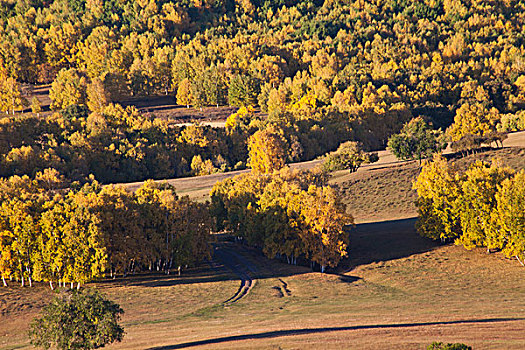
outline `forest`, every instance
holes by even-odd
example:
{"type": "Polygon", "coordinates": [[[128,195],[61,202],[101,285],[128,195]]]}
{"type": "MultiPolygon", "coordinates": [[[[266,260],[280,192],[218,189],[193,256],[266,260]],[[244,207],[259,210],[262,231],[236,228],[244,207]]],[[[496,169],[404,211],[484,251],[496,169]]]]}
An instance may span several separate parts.
{"type": "MultiPolygon", "coordinates": [[[[334,266],[348,253],[344,227],[353,222],[337,194],[320,174],[280,170],[288,163],[309,160],[329,154],[325,171],[374,161],[373,151],[398,147],[400,158],[421,160],[451,142],[455,151],[466,152],[505,138],[504,133],[525,129],[525,2],[516,0],[377,0],[373,1],[165,0],[0,0],[0,165],[2,209],[0,216],[1,278],[54,283],[83,283],[99,277],[138,270],[168,270],[210,257],[210,230],[228,229],[269,256],[282,256],[294,263],[299,255],[324,268],[334,266]],[[129,100],[169,95],[180,108],[238,106],[222,128],[198,124],[179,126],[152,113],[141,113],[129,100]],[[178,197],[172,187],[148,182],[135,193],[103,184],[173,178],[250,168],[253,172],[215,185],[210,206],[178,197]],[[403,145],[419,137],[425,137],[428,148],[409,150],[403,145]],[[34,89],[49,86],[50,106],[44,106],[34,89]]],[[[444,199],[430,195],[422,180],[431,171],[424,167],[418,184],[421,233],[429,237],[460,242],[468,247],[484,246],[504,249],[522,262],[524,258],[512,237],[515,228],[501,228],[509,213],[503,211],[482,227],[472,226],[471,212],[465,209],[470,183],[490,177],[492,196],[480,210],[491,210],[513,199],[521,173],[512,178],[507,170],[477,164],[463,175],[443,174],[455,199],[451,217],[439,217],[444,199]]]]}
{"type": "Polygon", "coordinates": [[[340,143],[351,140],[361,142],[368,151],[385,147],[389,136],[399,131],[411,118],[420,117],[437,129],[451,127],[452,142],[493,131],[513,131],[525,128],[525,82],[523,52],[524,3],[520,1],[400,0],[354,1],[161,1],[4,0],[0,2],[0,107],[7,115],[2,121],[0,150],[3,176],[33,174],[51,166],[77,181],[93,173],[102,183],[195,175],[244,168],[247,162],[246,140],[256,131],[271,125],[283,134],[290,150],[288,161],[308,160],[337,149],[340,143]],[[170,128],[151,115],[139,116],[136,111],[119,107],[119,103],[135,96],[151,96],[158,94],[171,94],[179,105],[197,107],[231,105],[247,108],[231,119],[227,130],[202,126],[170,128]],[[55,114],[41,121],[39,99],[31,95],[31,88],[41,84],[51,84],[50,96],[55,114]]]}

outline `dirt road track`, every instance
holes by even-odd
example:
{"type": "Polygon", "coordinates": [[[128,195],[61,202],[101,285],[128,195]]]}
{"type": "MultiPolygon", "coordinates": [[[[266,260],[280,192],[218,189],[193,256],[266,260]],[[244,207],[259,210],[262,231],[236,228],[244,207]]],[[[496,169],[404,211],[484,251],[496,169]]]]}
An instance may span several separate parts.
{"type": "Polygon", "coordinates": [[[247,295],[256,282],[254,278],[258,271],[257,267],[240,254],[236,250],[231,243],[224,242],[220,242],[214,245],[214,260],[219,263],[230,269],[233,273],[239,277],[240,281],[240,286],[233,296],[223,302],[224,304],[231,303],[235,303],[247,295]]]}

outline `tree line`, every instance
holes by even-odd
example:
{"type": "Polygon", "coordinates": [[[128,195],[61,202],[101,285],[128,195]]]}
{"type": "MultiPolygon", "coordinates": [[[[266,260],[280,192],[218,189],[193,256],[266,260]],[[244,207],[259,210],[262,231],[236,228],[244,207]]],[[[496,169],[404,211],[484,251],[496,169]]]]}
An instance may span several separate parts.
{"type": "Polygon", "coordinates": [[[25,175],[33,176],[39,171],[52,166],[71,180],[84,181],[90,173],[103,183],[116,183],[209,174],[246,168],[248,158],[248,138],[259,130],[270,128],[278,129],[283,136],[285,147],[290,150],[287,154],[286,162],[309,160],[332,150],[349,137],[348,129],[341,118],[320,119],[298,122],[282,122],[262,119],[250,108],[242,108],[230,117],[226,128],[215,128],[203,125],[175,126],[164,120],[148,114],[142,114],[134,107],[123,107],[118,104],[109,104],[99,112],[92,112],[84,105],[72,105],[46,118],[35,116],[12,116],[0,119],[0,176],[25,175]]]}
{"type": "Polygon", "coordinates": [[[502,251],[508,257],[514,257],[524,266],[525,262],[525,170],[515,173],[512,169],[501,166],[496,162],[489,163],[479,161],[473,164],[464,172],[456,171],[442,156],[436,155],[432,161],[425,162],[421,172],[414,184],[418,194],[417,204],[419,215],[417,226],[418,232],[423,236],[442,241],[452,241],[469,249],[476,247],[485,247],[489,251],[502,251]]]}
{"type": "Polygon", "coordinates": [[[32,178],[15,176],[0,180],[0,272],[4,286],[11,279],[31,285],[33,281],[46,281],[54,288],[53,282],[62,285],[75,282],[79,285],[100,277],[139,271],[166,271],[192,264],[210,257],[210,237],[211,223],[207,204],[193,203],[186,197],[179,198],[171,186],[148,181],[135,192],[131,193],[120,187],[109,186],[103,187],[93,179],[82,186],[70,183],[54,169],[47,169],[32,178]]]}

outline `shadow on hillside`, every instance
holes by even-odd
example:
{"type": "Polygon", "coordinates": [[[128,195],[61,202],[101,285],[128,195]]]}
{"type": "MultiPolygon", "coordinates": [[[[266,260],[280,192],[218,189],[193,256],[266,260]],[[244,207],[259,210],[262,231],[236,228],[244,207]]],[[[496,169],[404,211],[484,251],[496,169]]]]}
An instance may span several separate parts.
{"type": "Polygon", "coordinates": [[[525,318],[519,318],[500,318],[478,319],[435,322],[406,323],[392,324],[363,325],[335,327],[309,328],[296,329],[272,331],[257,333],[240,335],[228,336],[171,345],[149,348],[149,350],[170,350],[187,348],[197,346],[225,343],[227,342],[258,339],[273,338],[288,336],[296,336],[300,335],[344,331],[375,329],[384,329],[407,328],[427,326],[455,325],[464,324],[474,324],[519,321],[525,320],[525,318]]]}
{"type": "Polygon", "coordinates": [[[416,218],[396,220],[362,224],[358,224],[350,232],[349,258],[342,262],[342,269],[348,271],[357,266],[376,262],[385,261],[407,257],[414,254],[423,253],[432,250],[441,244],[422,237],[417,234],[415,227],[416,218]]]}

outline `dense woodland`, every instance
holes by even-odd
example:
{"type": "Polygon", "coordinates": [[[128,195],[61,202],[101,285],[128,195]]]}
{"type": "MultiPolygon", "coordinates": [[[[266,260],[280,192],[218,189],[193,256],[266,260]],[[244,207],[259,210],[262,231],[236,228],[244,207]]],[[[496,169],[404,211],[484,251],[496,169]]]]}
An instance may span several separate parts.
{"type": "Polygon", "coordinates": [[[75,282],[79,285],[100,277],[139,271],[168,271],[186,266],[210,257],[210,239],[211,221],[207,205],[190,202],[187,197],[179,198],[170,186],[149,181],[133,194],[121,188],[110,186],[102,187],[95,180],[83,185],[71,184],[53,169],[47,169],[33,179],[16,176],[0,181],[0,273],[4,286],[10,280],[20,281],[22,285],[31,284],[33,280],[49,282],[52,289],[54,283],[63,284],[75,282]]]}
{"type": "Polygon", "coordinates": [[[435,128],[445,128],[455,122],[449,133],[454,142],[469,134],[482,134],[498,129],[508,131],[525,128],[525,70],[523,46],[524,1],[401,0],[355,1],[161,1],[5,0],[0,2],[0,109],[13,115],[2,122],[1,155],[3,176],[22,174],[34,175],[48,161],[69,177],[78,178],[93,173],[102,182],[127,181],[208,173],[245,167],[247,159],[246,140],[254,132],[271,124],[282,131],[289,148],[289,161],[307,160],[336,149],[341,142],[352,140],[362,142],[366,150],[385,147],[388,138],[412,118],[421,116],[435,128]],[[158,121],[149,126],[139,122],[115,129],[114,121],[122,112],[105,106],[136,96],[146,96],[154,94],[170,94],[182,105],[203,106],[232,105],[258,108],[269,115],[262,121],[251,122],[249,113],[244,113],[243,123],[234,123],[229,131],[196,127],[206,141],[183,137],[184,128],[167,129],[158,121]],[[26,103],[39,116],[39,99],[30,98],[31,85],[51,83],[52,107],[63,115],[38,122],[31,117],[25,121],[16,115],[26,103]],[[68,123],[72,113],[63,111],[77,105],[86,107],[75,122],[68,123]],[[35,123],[41,126],[30,133],[20,130],[35,123]],[[97,169],[97,163],[113,165],[97,169]],[[106,128],[110,135],[99,134],[106,128]],[[79,160],[78,153],[88,154],[79,160]],[[63,118],[68,122],[52,122],[63,118]]]}

